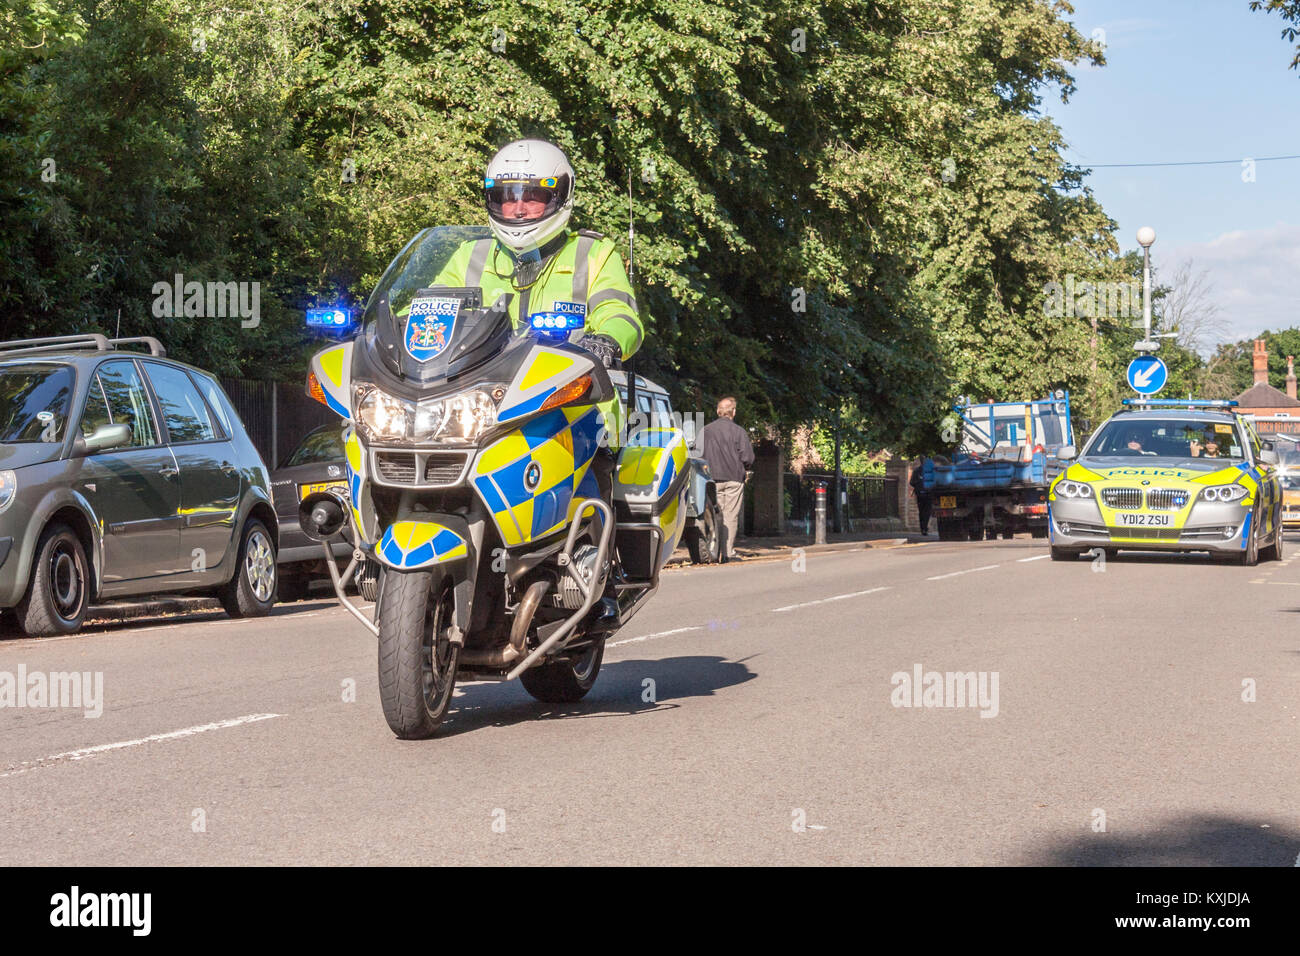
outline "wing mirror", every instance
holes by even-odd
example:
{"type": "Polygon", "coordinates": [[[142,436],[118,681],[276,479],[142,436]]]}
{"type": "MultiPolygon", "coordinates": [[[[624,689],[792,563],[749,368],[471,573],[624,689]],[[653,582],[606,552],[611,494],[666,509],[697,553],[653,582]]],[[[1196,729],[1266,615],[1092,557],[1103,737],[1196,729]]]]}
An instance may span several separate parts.
{"type": "Polygon", "coordinates": [[[1259,454],[1258,458],[1261,463],[1269,465],[1277,465],[1279,462],[1279,453],[1270,448],[1262,448],[1259,454]]]}
{"type": "Polygon", "coordinates": [[[79,436],[74,440],[73,455],[84,456],[129,444],[132,439],[132,431],[130,426],[125,424],[105,424],[98,426],[89,436],[79,436]]]}
{"type": "Polygon", "coordinates": [[[1077,459],[1077,448],[1073,445],[1060,446],[1056,453],[1057,459],[1065,461],[1077,459]]]}

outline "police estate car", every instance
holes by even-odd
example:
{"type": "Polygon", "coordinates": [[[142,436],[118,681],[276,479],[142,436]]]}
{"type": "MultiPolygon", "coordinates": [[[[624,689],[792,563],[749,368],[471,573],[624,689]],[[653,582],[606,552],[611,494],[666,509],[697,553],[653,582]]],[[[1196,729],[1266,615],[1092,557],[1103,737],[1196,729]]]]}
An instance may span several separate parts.
{"type": "MultiPolygon", "coordinates": [[[[1051,558],[1063,561],[1098,547],[1110,555],[1119,550],[1209,551],[1247,565],[1282,558],[1282,493],[1276,469],[1277,453],[1261,441],[1250,424],[1232,410],[1233,401],[1132,401],[1095,431],[1080,456],[1053,482],[1049,494],[1051,558]]],[[[1058,457],[1072,461],[1075,450],[1067,447],[1058,457]]]]}

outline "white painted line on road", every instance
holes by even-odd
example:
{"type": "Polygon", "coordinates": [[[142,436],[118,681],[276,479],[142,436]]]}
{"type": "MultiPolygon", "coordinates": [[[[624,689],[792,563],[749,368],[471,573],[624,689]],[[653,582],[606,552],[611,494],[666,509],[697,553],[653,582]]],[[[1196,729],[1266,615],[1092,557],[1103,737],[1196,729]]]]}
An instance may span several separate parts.
{"type": "Polygon", "coordinates": [[[929,577],[927,580],[940,580],[970,573],[999,568],[1001,565],[989,565],[980,567],[929,577]]]}
{"type": "Polygon", "coordinates": [[[666,636],[704,629],[703,626],[689,626],[640,636],[606,644],[606,648],[610,648],[633,643],[642,642],[666,636]]]}
{"type": "Polygon", "coordinates": [[[40,758],[13,766],[0,774],[0,778],[13,776],[57,762],[78,760],[103,753],[155,742],[180,738],[215,730],[224,729],[283,716],[279,714],[252,714],[135,739],[89,747],[40,758]]]}
{"type": "Polygon", "coordinates": [[[773,609],[773,613],[789,611],[795,609],[831,602],[878,592],[891,589],[889,586],[884,586],[866,590],[839,595],[817,600],[790,605],[773,609]]]}
{"type": "Polygon", "coordinates": [[[1050,557],[1049,553],[1044,555],[1038,555],[1026,558],[1017,559],[1018,563],[1032,562],[1033,561],[1042,560],[1050,557]]]}

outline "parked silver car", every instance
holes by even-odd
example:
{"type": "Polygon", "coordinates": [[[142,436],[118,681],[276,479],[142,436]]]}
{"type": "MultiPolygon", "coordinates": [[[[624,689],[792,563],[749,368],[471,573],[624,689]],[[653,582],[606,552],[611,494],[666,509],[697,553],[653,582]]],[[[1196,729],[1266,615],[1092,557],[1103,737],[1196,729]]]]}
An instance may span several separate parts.
{"type": "Polygon", "coordinates": [[[156,338],[117,339],[91,334],[0,342],[0,609],[14,609],[20,627],[31,636],[76,632],[91,602],[159,592],[214,594],[232,616],[266,615],[275,599],[277,528],[265,465],[217,380],[206,372],[168,359],[156,338]],[[147,346],[148,355],[119,349],[125,345],[147,346]]]}

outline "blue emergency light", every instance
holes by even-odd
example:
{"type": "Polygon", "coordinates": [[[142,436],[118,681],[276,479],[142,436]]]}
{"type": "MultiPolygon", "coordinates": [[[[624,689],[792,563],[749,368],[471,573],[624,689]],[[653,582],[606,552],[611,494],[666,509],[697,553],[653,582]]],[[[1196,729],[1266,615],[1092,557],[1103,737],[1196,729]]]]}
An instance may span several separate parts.
{"type": "Polygon", "coordinates": [[[336,307],[310,308],[306,310],[306,325],[311,328],[332,332],[340,332],[349,330],[353,323],[353,317],[350,309],[334,306],[336,307]]]}
{"type": "Polygon", "coordinates": [[[1122,405],[1127,406],[1158,407],[1189,408],[1236,407],[1239,403],[1235,400],[1184,400],[1140,398],[1142,399],[1122,399],[1122,405]]]}
{"type": "Polygon", "coordinates": [[[529,316],[529,324],[535,330],[543,334],[562,338],[566,338],[571,330],[584,328],[586,320],[584,315],[550,311],[534,313],[529,316]]]}

